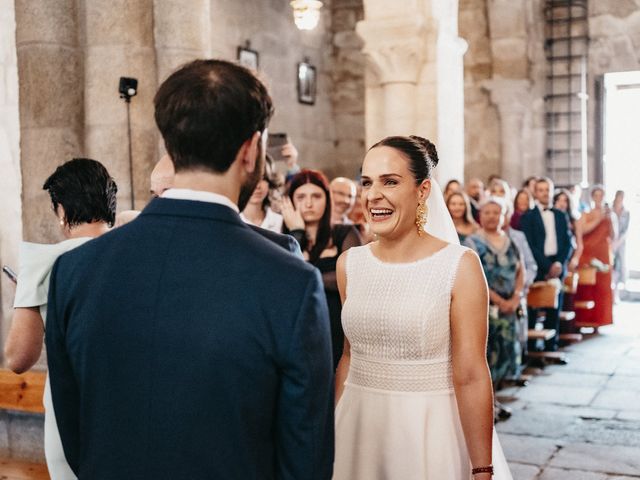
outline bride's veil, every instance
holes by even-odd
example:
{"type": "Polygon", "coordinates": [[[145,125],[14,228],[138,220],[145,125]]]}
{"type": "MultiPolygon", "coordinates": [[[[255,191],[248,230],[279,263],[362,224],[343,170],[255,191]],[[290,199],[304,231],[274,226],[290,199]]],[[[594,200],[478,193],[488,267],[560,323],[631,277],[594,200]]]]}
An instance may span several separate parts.
{"type": "Polygon", "coordinates": [[[426,232],[447,242],[459,245],[459,238],[452,219],[447,208],[440,186],[433,177],[431,180],[431,192],[426,204],[428,209],[425,230],[426,232]]]}

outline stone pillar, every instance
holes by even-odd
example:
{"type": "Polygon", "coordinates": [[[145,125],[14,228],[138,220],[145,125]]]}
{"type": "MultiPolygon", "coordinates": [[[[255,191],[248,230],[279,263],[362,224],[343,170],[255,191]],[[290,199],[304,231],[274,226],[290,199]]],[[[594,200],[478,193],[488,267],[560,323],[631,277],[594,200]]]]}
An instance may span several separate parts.
{"type": "Polygon", "coordinates": [[[367,89],[379,90],[378,94],[367,97],[378,104],[372,107],[377,112],[378,120],[374,125],[366,124],[367,145],[371,145],[386,135],[408,135],[417,133],[416,128],[417,107],[416,102],[418,78],[424,63],[426,52],[426,30],[423,20],[414,16],[400,17],[367,18],[357,24],[357,31],[365,43],[363,51],[367,59],[367,89]]]}
{"type": "Polygon", "coordinates": [[[530,81],[525,80],[492,79],[482,84],[490,93],[491,101],[497,106],[500,118],[501,134],[501,176],[512,185],[519,185],[523,179],[523,163],[522,138],[524,118],[529,108],[530,81]]]}
{"type": "Polygon", "coordinates": [[[210,54],[210,39],[211,35],[210,0],[191,0],[186,9],[184,1],[178,0],[153,0],[154,33],[157,63],[157,79],[159,84],[172,72],[178,67],[187,62],[197,58],[207,58],[210,54]]]}
{"type": "Polygon", "coordinates": [[[131,209],[131,204],[126,103],[118,96],[119,77],[133,77],[138,79],[138,93],[131,101],[130,108],[135,208],[143,208],[149,200],[149,174],[157,158],[157,136],[153,115],[153,99],[157,86],[157,74],[155,58],[153,0],[140,0],[133,2],[122,0],[84,0],[84,7],[86,44],[85,57],[85,138],[87,155],[103,163],[118,183],[118,210],[131,209]]]}
{"type": "Polygon", "coordinates": [[[19,81],[20,141],[22,177],[22,215],[24,228],[23,235],[26,240],[41,242],[50,242],[60,240],[57,222],[52,214],[48,195],[41,189],[45,179],[60,164],[81,153],[83,149],[82,106],[82,72],[78,50],[76,2],[72,0],[61,0],[54,2],[35,2],[28,0],[15,0],[16,36],[19,81]]]}
{"type": "Polygon", "coordinates": [[[402,9],[389,10],[387,1],[379,0],[365,0],[365,19],[357,24],[357,31],[365,43],[363,50],[368,62],[366,80],[366,135],[368,145],[387,135],[421,135],[433,141],[438,149],[440,161],[436,174],[439,179],[462,178],[464,161],[463,71],[462,58],[467,44],[457,36],[457,1],[437,1],[429,2],[411,1],[403,2],[402,9]]]}

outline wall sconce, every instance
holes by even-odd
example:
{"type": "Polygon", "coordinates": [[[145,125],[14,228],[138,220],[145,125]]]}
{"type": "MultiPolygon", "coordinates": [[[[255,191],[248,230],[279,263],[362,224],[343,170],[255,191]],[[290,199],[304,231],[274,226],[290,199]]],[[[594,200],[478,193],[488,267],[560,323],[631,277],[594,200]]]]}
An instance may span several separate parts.
{"type": "Polygon", "coordinates": [[[298,29],[303,30],[313,30],[317,25],[320,18],[320,10],[324,4],[320,1],[314,0],[295,0],[290,2],[290,4],[293,9],[294,20],[298,29]]]}

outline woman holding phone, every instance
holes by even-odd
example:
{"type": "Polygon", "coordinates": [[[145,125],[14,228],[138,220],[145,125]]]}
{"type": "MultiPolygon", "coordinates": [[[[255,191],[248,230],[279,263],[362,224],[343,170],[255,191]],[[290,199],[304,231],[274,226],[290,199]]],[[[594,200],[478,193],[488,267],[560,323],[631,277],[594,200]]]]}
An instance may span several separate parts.
{"type": "MultiPolygon", "coordinates": [[[[20,374],[30,369],[38,360],[42,351],[50,273],[57,258],[64,253],[106,232],[113,226],[115,218],[117,185],[103,165],[92,159],[77,158],[67,162],[56,169],[44,184],[43,189],[49,193],[53,210],[58,220],[61,232],[65,240],[56,244],[39,244],[23,242],[20,248],[20,263],[14,307],[15,311],[4,349],[6,364],[14,372],[20,374]]],[[[52,480],[64,480],[76,478],[66,461],[58,432],[54,414],[48,376],[43,400],[45,409],[45,434],[44,447],[48,470],[52,480]]]]}

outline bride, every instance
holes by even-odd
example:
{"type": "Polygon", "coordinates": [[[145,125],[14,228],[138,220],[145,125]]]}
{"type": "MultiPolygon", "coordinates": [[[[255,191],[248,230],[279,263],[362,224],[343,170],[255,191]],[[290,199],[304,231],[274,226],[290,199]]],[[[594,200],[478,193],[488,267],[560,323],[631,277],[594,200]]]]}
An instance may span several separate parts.
{"type": "Polygon", "coordinates": [[[342,320],[346,338],[344,351],[336,373],[336,444],[334,480],[511,480],[511,475],[493,429],[492,388],[486,357],[488,295],[487,286],[479,260],[471,250],[460,246],[441,194],[431,175],[438,161],[435,145],[420,137],[386,137],[369,149],[362,166],[362,200],[365,214],[378,241],[365,246],[355,247],[340,256],[337,266],[338,284],[343,303],[342,320]]]}

